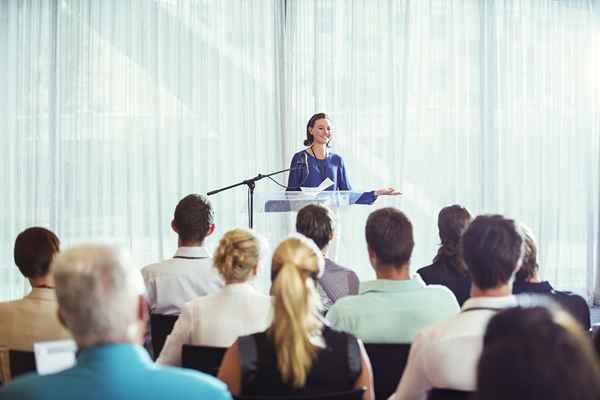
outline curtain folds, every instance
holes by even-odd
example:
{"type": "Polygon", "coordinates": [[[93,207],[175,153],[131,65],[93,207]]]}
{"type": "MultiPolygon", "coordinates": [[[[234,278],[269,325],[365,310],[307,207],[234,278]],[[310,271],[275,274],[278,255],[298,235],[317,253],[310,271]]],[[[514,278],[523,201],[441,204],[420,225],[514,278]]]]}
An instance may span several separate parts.
{"type": "MultiPolygon", "coordinates": [[[[0,2],[0,127],[0,167],[4,204],[0,212],[0,300],[19,297],[27,289],[12,261],[13,238],[27,226],[42,225],[56,231],[64,246],[96,239],[129,247],[140,266],[172,255],[177,243],[169,224],[177,201],[190,191],[202,193],[255,175],[286,168],[292,154],[302,148],[306,122],[315,111],[330,113],[335,133],[332,150],[343,156],[354,188],[368,190],[392,184],[405,194],[399,198],[379,199],[374,207],[399,206],[413,222],[416,245],[411,269],[429,264],[438,244],[436,219],[441,207],[459,202],[473,213],[503,213],[528,225],[537,236],[541,275],[558,287],[578,291],[592,300],[598,277],[599,167],[600,20],[597,0],[453,0],[244,0],[102,0],[12,0],[0,2]]],[[[340,214],[336,260],[357,270],[362,279],[372,279],[364,241],[364,223],[372,208],[356,206],[340,214]]],[[[217,233],[208,240],[212,248],[227,229],[247,225],[245,187],[213,196],[217,233]]],[[[291,219],[257,213],[256,228],[274,243],[292,229],[291,219]]],[[[257,183],[257,200],[281,189],[267,180],[257,183]]],[[[259,283],[267,287],[268,273],[262,272],[259,283]]]]}

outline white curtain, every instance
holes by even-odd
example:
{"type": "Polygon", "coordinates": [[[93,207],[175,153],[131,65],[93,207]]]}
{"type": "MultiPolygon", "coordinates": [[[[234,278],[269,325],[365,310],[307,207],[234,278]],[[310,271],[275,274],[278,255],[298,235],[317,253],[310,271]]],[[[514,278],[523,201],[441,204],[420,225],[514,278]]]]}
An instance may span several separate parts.
{"type": "MultiPolygon", "coordinates": [[[[332,115],[336,137],[334,149],[344,156],[354,185],[366,189],[392,184],[404,192],[402,199],[378,201],[376,206],[397,205],[413,220],[416,246],[412,262],[413,271],[431,262],[439,242],[437,235],[437,214],[442,207],[455,203],[463,204],[473,213],[502,213],[529,225],[537,236],[542,277],[561,287],[592,295],[595,277],[598,212],[598,118],[599,70],[598,21],[594,19],[593,1],[532,0],[528,1],[432,1],[317,0],[290,2],[286,12],[285,81],[286,89],[284,118],[287,131],[298,132],[284,143],[289,155],[300,146],[306,116],[315,111],[327,111],[332,115]]],[[[337,260],[360,269],[362,278],[370,277],[363,236],[364,223],[369,210],[355,207],[342,224],[343,243],[337,260]]]]}
{"type": "MultiPolygon", "coordinates": [[[[23,228],[38,224],[55,230],[65,246],[82,241],[101,240],[129,247],[142,265],[171,255],[177,244],[169,225],[176,201],[188,192],[205,192],[258,174],[285,168],[292,153],[301,148],[307,118],[320,110],[332,115],[335,133],[333,150],[344,156],[354,188],[367,190],[391,184],[405,193],[401,198],[379,199],[374,207],[397,205],[413,220],[416,246],[412,264],[413,271],[431,261],[438,243],[436,221],[440,207],[458,202],[475,214],[498,212],[528,224],[537,235],[542,277],[557,285],[592,297],[597,277],[599,133],[598,115],[600,32],[596,0],[397,0],[302,0],[24,1],[0,1],[0,146],[4,151],[0,162],[4,204],[0,213],[0,300],[21,296],[25,288],[12,260],[13,239],[23,228]]],[[[355,206],[341,215],[337,260],[356,269],[363,280],[372,278],[363,237],[365,219],[373,208],[355,206]]],[[[247,225],[245,188],[241,187],[212,197],[218,230],[208,241],[212,248],[228,228],[247,225]]],[[[280,219],[257,215],[257,229],[271,239],[280,237],[291,227],[280,219]]],[[[261,181],[255,190],[262,195],[279,190],[272,182],[261,181]]]]}
{"type": "MultiPolygon", "coordinates": [[[[12,247],[17,233],[31,225],[47,226],[58,234],[64,246],[83,241],[105,241],[129,247],[141,266],[173,255],[178,240],[169,227],[177,200],[191,192],[202,193],[265,171],[279,169],[283,162],[279,107],[277,45],[283,15],[275,1],[100,1],[96,0],[26,1],[0,1],[0,93],[0,145],[2,149],[2,189],[4,206],[0,212],[0,253],[2,281],[0,299],[13,298],[23,294],[23,284],[12,258],[12,247]]],[[[218,232],[207,240],[213,250],[221,234],[235,226],[247,226],[245,188],[239,188],[212,197],[218,232]]]]}

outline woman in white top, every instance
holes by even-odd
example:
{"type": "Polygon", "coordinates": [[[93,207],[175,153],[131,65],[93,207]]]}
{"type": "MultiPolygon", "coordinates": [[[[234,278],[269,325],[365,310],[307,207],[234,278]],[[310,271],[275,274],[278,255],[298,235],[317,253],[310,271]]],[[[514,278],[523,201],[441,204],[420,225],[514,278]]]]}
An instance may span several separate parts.
{"type": "Polygon", "coordinates": [[[265,251],[261,241],[253,232],[241,229],[235,229],[226,233],[220,241],[214,256],[214,265],[225,280],[226,286],[219,292],[194,299],[185,305],[157,361],[161,364],[180,366],[182,346],[186,344],[219,347],[228,347],[236,341],[238,337],[262,331],[271,324],[271,297],[259,292],[247,281],[256,275],[258,267],[265,251]]]}

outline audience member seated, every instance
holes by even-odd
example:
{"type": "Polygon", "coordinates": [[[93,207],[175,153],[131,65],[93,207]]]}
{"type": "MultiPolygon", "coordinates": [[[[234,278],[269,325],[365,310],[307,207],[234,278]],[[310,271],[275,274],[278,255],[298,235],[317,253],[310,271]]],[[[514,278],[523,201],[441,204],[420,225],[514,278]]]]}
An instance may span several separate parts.
{"type": "Polygon", "coordinates": [[[52,266],[55,280],[60,319],[71,333],[79,348],[76,366],[55,374],[41,375],[28,374],[13,381],[0,391],[0,400],[19,399],[58,399],[62,400],[81,399],[97,400],[154,399],[171,398],[175,392],[178,399],[231,399],[223,383],[207,375],[195,371],[155,366],[143,348],[139,346],[143,337],[147,311],[143,296],[143,283],[136,268],[115,250],[104,246],[79,246],[61,253],[55,259],[52,266]]]}
{"type": "Polygon", "coordinates": [[[579,321],[586,330],[590,330],[590,312],[586,301],[579,295],[564,291],[555,291],[548,281],[540,281],[538,273],[539,267],[537,260],[537,248],[535,240],[531,230],[527,227],[522,225],[521,228],[525,242],[525,250],[522,265],[517,274],[513,286],[513,294],[530,293],[537,293],[551,296],[556,301],[564,307],[566,311],[570,312],[577,321],[579,321]]]}
{"type": "Polygon", "coordinates": [[[516,297],[512,295],[511,281],[520,265],[523,251],[523,240],[519,229],[514,221],[498,215],[477,216],[468,227],[461,239],[461,251],[472,279],[471,296],[464,304],[459,314],[425,329],[418,334],[411,348],[407,364],[397,390],[390,398],[398,400],[425,399],[428,391],[433,388],[466,391],[474,391],[476,386],[476,366],[481,353],[482,341],[487,323],[499,310],[517,305],[516,297]]]}
{"type": "Polygon", "coordinates": [[[542,307],[533,308],[513,308],[499,313],[491,319],[485,334],[483,349],[477,371],[477,400],[533,399],[558,400],[574,399],[581,400],[595,400],[600,398],[600,368],[587,336],[578,324],[568,315],[563,312],[553,313],[542,307]]]}
{"type": "Polygon", "coordinates": [[[354,271],[339,265],[326,257],[329,245],[334,236],[335,228],[335,222],[333,214],[328,208],[316,204],[306,206],[298,212],[296,222],[296,230],[303,235],[313,240],[320,249],[325,259],[325,269],[322,277],[319,279],[318,286],[319,293],[323,307],[324,313],[341,297],[358,293],[359,281],[358,277],[354,271]]]}
{"type": "Polygon", "coordinates": [[[210,203],[203,195],[190,194],[181,200],[176,207],[171,227],[178,235],[178,248],[173,258],[144,267],[142,271],[146,287],[150,312],[156,314],[177,315],[188,301],[218,291],[223,285],[214,267],[208,250],[204,245],[205,238],[214,232],[213,213],[210,203]]]}
{"type": "Polygon", "coordinates": [[[364,400],[373,399],[372,376],[369,362],[362,343],[350,334],[335,331],[326,325],[319,314],[319,299],[315,284],[323,270],[323,260],[320,252],[313,242],[303,237],[292,237],[282,242],[273,255],[271,272],[274,315],[271,326],[263,332],[241,337],[226,352],[218,375],[234,395],[312,395],[352,390],[356,388],[367,387],[364,400]]]}
{"type": "Polygon", "coordinates": [[[271,296],[258,292],[249,281],[255,277],[265,251],[264,243],[251,231],[236,229],[226,233],[221,240],[214,256],[214,264],[226,283],[226,287],[219,292],[195,299],[185,305],[157,361],[157,363],[181,366],[182,345],[187,344],[218,347],[230,347],[239,336],[263,331],[270,326],[271,296]]]}
{"type": "Polygon", "coordinates": [[[31,292],[22,299],[10,302],[0,303],[0,345],[12,350],[33,351],[33,342],[57,340],[70,338],[69,334],[60,323],[57,317],[57,305],[52,275],[50,271],[50,263],[59,250],[59,240],[53,232],[41,227],[32,227],[19,234],[16,239],[14,249],[14,260],[21,273],[29,280],[32,288],[31,292]]]}
{"type": "Polygon", "coordinates": [[[460,306],[470,297],[470,291],[471,281],[463,261],[459,253],[459,243],[461,235],[467,227],[471,220],[471,216],[465,208],[459,205],[454,205],[443,208],[438,215],[438,228],[441,245],[431,265],[422,268],[417,271],[422,278],[428,285],[433,284],[437,284],[446,286],[453,292],[460,306]]]}
{"type": "Polygon", "coordinates": [[[441,286],[426,286],[421,279],[411,279],[409,273],[410,259],[414,245],[412,224],[402,212],[394,208],[382,208],[370,214],[367,220],[365,231],[369,259],[377,277],[375,281],[361,283],[360,295],[345,297],[334,304],[327,315],[328,321],[337,329],[351,333],[366,343],[411,343],[418,332],[425,327],[454,315],[460,310],[454,295],[448,288],[441,286]]]}

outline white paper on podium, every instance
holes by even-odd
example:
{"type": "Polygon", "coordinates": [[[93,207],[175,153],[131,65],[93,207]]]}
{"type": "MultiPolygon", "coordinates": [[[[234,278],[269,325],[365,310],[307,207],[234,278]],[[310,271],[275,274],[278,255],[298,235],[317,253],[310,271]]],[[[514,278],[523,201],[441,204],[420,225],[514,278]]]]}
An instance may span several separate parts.
{"type": "Polygon", "coordinates": [[[320,193],[328,188],[334,184],[334,183],[328,176],[326,179],[322,181],[320,185],[317,187],[301,187],[301,191],[305,194],[309,195],[316,196],[320,193]]]}
{"type": "Polygon", "coordinates": [[[36,364],[36,367],[38,374],[43,375],[59,372],[75,365],[76,361],[75,355],[77,350],[77,343],[73,340],[61,340],[59,341],[54,341],[36,342],[33,346],[36,364]]]}

